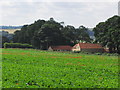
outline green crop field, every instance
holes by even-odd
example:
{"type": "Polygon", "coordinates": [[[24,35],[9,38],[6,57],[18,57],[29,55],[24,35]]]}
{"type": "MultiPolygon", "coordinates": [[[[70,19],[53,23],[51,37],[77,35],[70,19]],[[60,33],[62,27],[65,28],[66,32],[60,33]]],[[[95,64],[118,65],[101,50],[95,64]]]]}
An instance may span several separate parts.
{"type": "Polygon", "coordinates": [[[74,53],[76,54],[70,53],[52,52],[48,51],[44,51],[28,49],[2,49],[2,87],[5,88],[118,88],[118,57],[116,56],[109,56],[93,55],[89,55],[74,53]]]}

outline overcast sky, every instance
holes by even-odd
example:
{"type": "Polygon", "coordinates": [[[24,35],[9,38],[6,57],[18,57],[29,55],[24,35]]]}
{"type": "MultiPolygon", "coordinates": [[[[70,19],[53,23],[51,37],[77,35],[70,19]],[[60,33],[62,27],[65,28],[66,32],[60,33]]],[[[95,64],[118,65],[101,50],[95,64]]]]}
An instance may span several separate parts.
{"type": "Polygon", "coordinates": [[[39,19],[42,19],[47,20],[51,17],[53,17],[55,21],[60,22],[64,21],[65,25],[72,25],[76,27],[78,27],[81,25],[91,28],[95,27],[97,23],[104,21],[113,16],[118,14],[118,2],[115,0],[111,1],[107,0],[105,3],[105,0],[101,2],[94,2],[89,0],[89,3],[88,0],[85,2],[81,1],[77,2],[77,1],[66,2],[62,1],[62,2],[49,1],[43,2],[30,0],[25,0],[20,2],[13,0],[14,1],[6,0],[7,1],[2,0],[2,1],[0,4],[1,8],[0,9],[0,19],[2,19],[2,22],[1,20],[0,25],[19,25],[30,24],[39,19]]]}

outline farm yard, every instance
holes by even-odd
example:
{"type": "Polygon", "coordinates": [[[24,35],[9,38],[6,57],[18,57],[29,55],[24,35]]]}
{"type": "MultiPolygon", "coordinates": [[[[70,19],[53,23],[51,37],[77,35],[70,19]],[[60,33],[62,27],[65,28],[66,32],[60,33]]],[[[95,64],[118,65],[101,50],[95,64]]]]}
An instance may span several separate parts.
{"type": "Polygon", "coordinates": [[[65,53],[59,52],[43,51],[31,49],[2,49],[2,87],[5,88],[118,88],[118,57],[116,56],[94,55],[90,55],[77,53],[65,53]]]}

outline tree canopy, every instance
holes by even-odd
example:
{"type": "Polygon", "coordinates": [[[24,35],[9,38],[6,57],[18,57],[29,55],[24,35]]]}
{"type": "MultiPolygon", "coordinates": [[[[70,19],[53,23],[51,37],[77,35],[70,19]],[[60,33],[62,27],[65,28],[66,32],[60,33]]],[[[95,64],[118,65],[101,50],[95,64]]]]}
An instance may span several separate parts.
{"type": "Polygon", "coordinates": [[[93,30],[94,32],[94,34],[96,38],[96,42],[99,43],[100,43],[104,46],[108,47],[110,52],[116,52],[120,53],[120,16],[114,15],[116,16],[114,16],[110,18],[104,22],[101,22],[97,25],[96,26],[93,30]]]}
{"type": "Polygon", "coordinates": [[[64,26],[63,25],[64,22],[61,23],[57,22],[52,18],[51,17],[48,21],[42,20],[35,21],[33,24],[28,25],[24,25],[21,29],[20,31],[16,31],[14,34],[14,42],[19,43],[26,43],[31,44],[35,47],[33,48],[44,49],[48,49],[49,46],[54,45],[71,45],[71,46],[79,42],[80,41],[91,42],[91,40],[89,36],[87,31],[88,29],[83,26],[78,27],[80,28],[75,28],[75,27],[70,25],[64,26]]]}

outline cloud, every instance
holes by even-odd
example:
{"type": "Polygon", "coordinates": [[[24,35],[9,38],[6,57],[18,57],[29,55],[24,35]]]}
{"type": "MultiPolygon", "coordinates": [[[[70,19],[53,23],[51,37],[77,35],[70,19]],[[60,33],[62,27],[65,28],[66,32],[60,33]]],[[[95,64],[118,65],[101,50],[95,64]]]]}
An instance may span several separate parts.
{"type": "Polygon", "coordinates": [[[1,0],[1,2],[119,2],[119,0],[1,0]]]}
{"type": "Polygon", "coordinates": [[[79,27],[80,25],[84,25],[87,27],[93,27],[101,21],[105,21],[108,18],[116,14],[117,14],[117,2],[47,2],[49,1],[45,2],[43,1],[39,2],[31,0],[26,0],[23,2],[16,2],[18,1],[11,2],[13,1],[6,2],[2,2],[1,6],[2,10],[2,15],[1,13],[2,19],[2,24],[5,25],[17,25],[30,24],[34,22],[35,20],[42,19],[48,20],[51,16],[52,17],[57,21],[59,22],[64,21],[66,25],[68,24],[72,25],[76,27],[79,27]]]}

